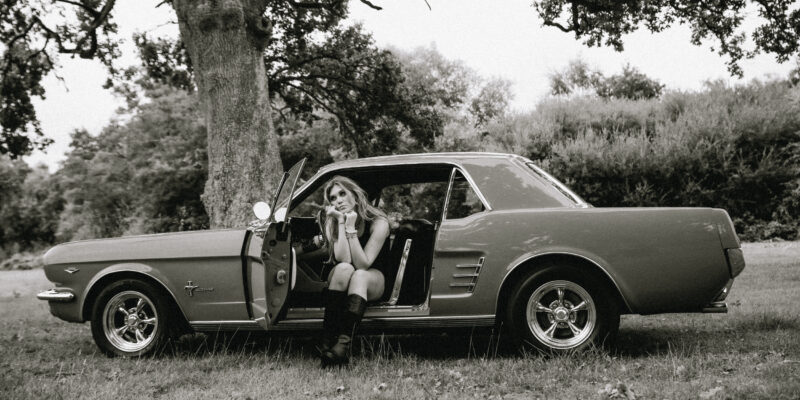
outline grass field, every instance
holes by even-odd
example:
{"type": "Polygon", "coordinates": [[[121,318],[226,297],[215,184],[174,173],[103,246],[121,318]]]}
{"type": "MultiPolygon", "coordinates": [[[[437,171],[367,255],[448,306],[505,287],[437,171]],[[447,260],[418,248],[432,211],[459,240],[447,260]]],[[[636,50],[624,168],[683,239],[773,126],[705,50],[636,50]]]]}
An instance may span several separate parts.
{"type": "Polygon", "coordinates": [[[673,314],[650,316],[623,316],[616,348],[610,353],[599,352],[552,358],[506,351],[505,339],[483,334],[370,337],[360,341],[352,367],[320,370],[312,339],[260,336],[243,339],[197,335],[182,337],[175,353],[152,359],[111,359],[101,355],[92,341],[88,324],[69,324],[50,316],[46,304],[35,299],[36,292],[50,287],[41,270],[0,272],[0,399],[144,398],[243,399],[298,398],[479,398],[509,399],[548,398],[556,399],[641,398],[653,399],[800,398],[800,243],[764,243],[743,245],[748,266],[735,283],[729,299],[729,314],[673,314]]]}

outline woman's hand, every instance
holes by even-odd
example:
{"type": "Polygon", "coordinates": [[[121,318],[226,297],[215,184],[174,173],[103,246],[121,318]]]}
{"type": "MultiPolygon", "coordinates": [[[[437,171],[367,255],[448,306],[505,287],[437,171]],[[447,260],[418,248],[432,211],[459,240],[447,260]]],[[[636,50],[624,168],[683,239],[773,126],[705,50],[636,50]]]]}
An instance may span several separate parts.
{"type": "Polygon", "coordinates": [[[326,209],[326,214],[327,218],[335,218],[333,219],[339,222],[345,221],[344,220],[344,215],[340,212],[333,206],[327,206],[326,209]]]}
{"type": "Polygon", "coordinates": [[[352,231],[356,230],[355,224],[358,216],[356,212],[355,211],[351,211],[344,214],[345,220],[345,229],[348,231],[352,231]]]}

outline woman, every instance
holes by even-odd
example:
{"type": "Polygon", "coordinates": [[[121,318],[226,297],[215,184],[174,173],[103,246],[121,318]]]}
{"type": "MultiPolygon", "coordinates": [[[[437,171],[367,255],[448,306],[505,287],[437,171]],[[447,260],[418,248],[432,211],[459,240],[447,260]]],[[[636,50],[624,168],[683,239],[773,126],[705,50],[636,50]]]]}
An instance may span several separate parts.
{"type": "Polygon", "coordinates": [[[323,292],[323,302],[325,307],[323,327],[324,335],[321,356],[323,365],[345,364],[349,362],[350,345],[358,325],[363,316],[368,301],[377,300],[382,296],[385,284],[383,271],[388,252],[389,223],[385,213],[370,204],[366,192],[351,179],[336,175],[324,188],[326,211],[325,235],[327,240],[330,259],[337,263],[330,273],[328,289],[323,292]]]}

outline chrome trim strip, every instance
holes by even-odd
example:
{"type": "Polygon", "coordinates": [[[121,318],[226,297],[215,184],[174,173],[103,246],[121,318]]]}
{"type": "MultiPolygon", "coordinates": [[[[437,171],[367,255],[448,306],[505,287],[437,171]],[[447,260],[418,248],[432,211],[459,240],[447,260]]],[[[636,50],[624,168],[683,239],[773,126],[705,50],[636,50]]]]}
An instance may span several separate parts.
{"type": "Polygon", "coordinates": [[[447,294],[433,295],[432,298],[435,299],[449,299],[466,298],[472,296],[472,293],[466,292],[462,293],[452,294],[447,294]]]}
{"type": "MultiPolygon", "coordinates": [[[[365,317],[359,325],[366,329],[395,328],[399,329],[408,328],[468,327],[481,326],[493,326],[495,322],[495,315],[477,315],[473,316],[421,316],[391,317],[365,317]]],[[[256,321],[249,320],[235,321],[193,321],[189,324],[194,330],[200,332],[231,331],[240,330],[244,331],[263,330],[256,321]]],[[[322,318],[303,318],[282,320],[268,330],[280,331],[303,330],[321,330],[322,318]]]]}
{"type": "MultiPolygon", "coordinates": [[[[373,310],[408,311],[415,311],[419,309],[419,306],[404,305],[400,305],[390,306],[382,304],[376,304],[374,305],[370,304],[367,308],[366,312],[368,313],[373,310]]],[[[324,307],[293,307],[288,310],[288,316],[290,319],[293,313],[295,314],[312,312],[318,312],[322,313],[324,311],[324,307]]]]}
{"type": "Polygon", "coordinates": [[[206,325],[229,324],[252,324],[257,325],[257,322],[253,320],[212,320],[208,321],[190,321],[189,323],[193,325],[197,325],[199,326],[206,325]]]}
{"type": "MultiPolygon", "coordinates": [[[[495,323],[495,315],[478,315],[476,316],[449,316],[433,317],[429,316],[421,317],[378,317],[370,318],[366,317],[361,321],[360,326],[365,329],[385,329],[424,328],[464,327],[487,326],[493,326],[495,323]]],[[[285,320],[281,321],[276,325],[274,330],[279,331],[304,330],[321,329],[322,319],[297,319],[295,320],[285,320]]]]}
{"type": "Polygon", "coordinates": [[[482,202],[485,208],[485,211],[491,211],[492,209],[491,205],[482,193],[478,187],[469,173],[463,167],[459,166],[457,167],[466,178],[468,182],[479,198],[482,202]]]}
{"type": "Polygon", "coordinates": [[[70,302],[74,300],[75,296],[72,292],[58,291],[54,289],[49,289],[49,290],[41,292],[37,294],[37,299],[52,302],[70,302]]]}
{"type": "Polygon", "coordinates": [[[239,330],[263,330],[256,320],[232,320],[230,321],[190,321],[189,324],[195,331],[202,332],[224,331],[239,330]]]}
{"type": "Polygon", "coordinates": [[[522,163],[526,165],[524,166],[529,166],[544,177],[548,181],[555,186],[564,193],[580,208],[588,208],[592,206],[561,182],[557,179],[539,167],[531,161],[527,161],[522,163]]]}
{"type": "MultiPolygon", "coordinates": [[[[445,196],[445,201],[443,206],[442,213],[440,220],[442,223],[446,220],[447,210],[449,206],[451,192],[452,192],[454,182],[454,178],[458,167],[453,167],[451,170],[450,176],[448,180],[448,184],[445,196]]],[[[437,241],[438,239],[438,229],[437,231],[437,241]]]]}
{"type": "Polygon", "coordinates": [[[485,257],[479,257],[478,263],[474,264],[457,264],[455,268],[474,268],[474,272],[470,274],[464,273],[457,273],[452,275],[452,278],[456,279],[461,278],[472,278],[470,282],[466,283],[450,283],[450,287],[468,287],[468,293],[472,293],[477,283],[478,278],[483,265],[485,261],[485,257]]]}
{"type": "MultiPolygon", "coordinates": [[[[607,270],[598,263],[582,255],[565,251],[560,251],[556,252],[547,252],[533,255],[519,262],[507,271],[507,272],[503,277],[500,283],[500,288],[502,288],[506,281],[509,275],[521,265],[536,258],[548,255],[568,255],[577,257],[585,260],[597,266],[611,281],[614,285],[628,310],[635,313],[635,312],[631,307],[617,283],[607,270]]],[[[495,304],[499,304],[500,298],[500,290],[498,290],[495,304]]]]}
{"type": "Polygon", "coordinates": [[[393,287],[392,292],[388,301],[386,305],[394,306],[398,301],[403,279],[404,273],[410,250],[412,239],[408,238],[405,242],[403,251],[393,287]]]}

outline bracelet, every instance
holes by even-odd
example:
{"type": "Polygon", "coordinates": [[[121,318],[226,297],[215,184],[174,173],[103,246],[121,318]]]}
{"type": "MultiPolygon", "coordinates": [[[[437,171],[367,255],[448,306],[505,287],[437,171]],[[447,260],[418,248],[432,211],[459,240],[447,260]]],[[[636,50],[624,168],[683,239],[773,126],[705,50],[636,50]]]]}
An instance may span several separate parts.
{"type": "Polygon", "coordinates": [[[345,235],[346,239],[357,238],[357,231],[353,230],[354,231],[345,231],[345,235]]]}

